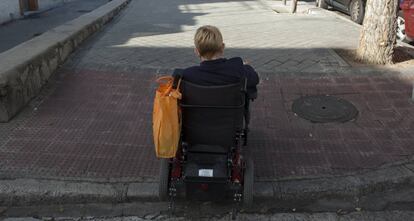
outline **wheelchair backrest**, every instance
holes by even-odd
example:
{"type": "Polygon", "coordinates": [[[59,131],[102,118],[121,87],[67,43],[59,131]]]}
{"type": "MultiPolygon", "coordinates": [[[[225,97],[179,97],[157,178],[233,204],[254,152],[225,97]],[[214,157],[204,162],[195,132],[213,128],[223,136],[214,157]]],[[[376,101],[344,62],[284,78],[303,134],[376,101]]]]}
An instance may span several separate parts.
{"type": "Polygon", "coordinates": [[[182,108],[182,130],[183,140],[191,145],[218,145],[224,147],[229,147],[234,145],[236,133],[243,128],[246,95],[245,92],[245,81],[234,84],[219,86],[203,86],[184,81],[181,84],[182,99],[180,105],[182,108]]]}

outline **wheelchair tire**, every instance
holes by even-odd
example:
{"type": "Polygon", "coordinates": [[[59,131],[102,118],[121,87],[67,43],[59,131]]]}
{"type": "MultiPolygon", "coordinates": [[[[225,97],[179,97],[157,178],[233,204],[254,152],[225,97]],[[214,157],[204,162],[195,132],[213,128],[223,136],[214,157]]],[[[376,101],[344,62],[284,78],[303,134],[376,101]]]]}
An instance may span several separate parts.
{"type": "Polygon", "coordinates": [[[170,170],[169,159],[161,159],[160,161],[159,180],[159,198],[161,201],[165,201],[168,200],[169,196],[169,186],[170,174],[170,170]]]}
{"type": "Polygon", "coordinates": [[[254,164],[252,158],[248,157],[247,159],[246,157],[246,167],[244,173],[243,195],[243,206],[246,207],[250,207],[253,203],[253,196],[254,176],[254,164]]]}

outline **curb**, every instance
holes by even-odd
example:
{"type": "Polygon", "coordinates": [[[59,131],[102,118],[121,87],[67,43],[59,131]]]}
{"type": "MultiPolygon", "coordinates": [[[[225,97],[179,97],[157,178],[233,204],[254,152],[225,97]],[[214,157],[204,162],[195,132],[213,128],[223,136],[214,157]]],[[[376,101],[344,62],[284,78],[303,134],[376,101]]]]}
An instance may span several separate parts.
{"type": "Polygon", "coordinates": [[[0,180],[0,205],[7,206],[20,206],[35,205],[39,204],[43,205],[58,204],[96,203],[113,203],[126,202],[131,200],[150,201],[156,201],[158,192],[158,183],[110,183],[88,182],[64,181],[33,179],[15,179],[13,180],[0,180]]]}
{"type": "Polygon", "coordinates": [[[37,37],[23,43],[11,49],[0,54],[0,94],[0,122],[7,122],[25,106],[31,99],[37,95],[42,87],[49,79],[53,73],[83,41],[96,32],[103,28],[105,24],[109,22],[128,4],[130,0],[113,0],[89,13],[83,15],[58,27],[52,29],[37,37]]]}
{"type": "Polygon", "coordinates": [[[397,165],[392,165],[374,170],[339,176],[308,178],[285,180],[280,180],[273,182],[264,182],[255,187],[256,192],[255,197],[273,201],[278,204],[274,208],[281,210],[292,208],[300,210],[316,212],[325,211],[352,211],[358,208],[370,211],[375,211],[406,207],[411,210],[414,210],[414,162],[413,160],[397,165]]]}
{"type": "Polygon", "coordinates": [[[363,26],[354,22],[349,19],[339,15],[332,11],[320,8],[315,7],[313,8],[308,9],[308,14],[324,14],[330,16],[335,17],[347,22],[352,25],[358,28],[360,28],[363,26]]]}
{"type": "MultiPolygon", "coordinates": [[[[256,202],[254,208],[259,209],[262,205],[271,206],[274,210],[286,211],[294,208],[299,211],[352,211],[356,208],[362,208],[363,210],[374,211],[396,208],[405,208],[409,210],[414,210],[414,162],[410,161],[397,165],[393,165],[375,170],[342,176],[288,179],[255,182],[254,195],[256,202]]],[[[62,181],[33,179],[0,180],[0,206],[17,206],[63,204],[107,203],[144,202],[158,202],[158,183],[152,182],[124,182],[114,183],[92,182],[62,181]]]]}

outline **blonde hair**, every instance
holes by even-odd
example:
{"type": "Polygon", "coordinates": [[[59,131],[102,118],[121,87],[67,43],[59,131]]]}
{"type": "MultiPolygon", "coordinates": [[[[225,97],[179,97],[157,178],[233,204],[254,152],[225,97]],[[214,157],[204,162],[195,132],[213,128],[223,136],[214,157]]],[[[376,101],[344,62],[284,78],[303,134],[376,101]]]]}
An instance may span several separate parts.
{"type": "Polygon", "coordinates": [[[194,37],[194,43],[201,57],[212,58],[215,54],[222,51],[223,49],[223,38],[221,33],[217,27],[209,25],[205,25],[197,29],[197,30],[194,37]]]}

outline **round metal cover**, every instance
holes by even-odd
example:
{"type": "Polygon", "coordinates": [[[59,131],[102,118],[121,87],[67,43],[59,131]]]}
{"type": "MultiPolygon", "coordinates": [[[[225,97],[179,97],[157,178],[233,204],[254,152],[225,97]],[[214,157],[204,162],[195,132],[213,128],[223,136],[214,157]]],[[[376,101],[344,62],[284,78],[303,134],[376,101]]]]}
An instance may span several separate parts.
{"type": "Polygon", "coordinates": [[[316,95],[312,96],[305,96],[298,99],[293,102],[292,107],[293,112],[299,116],[303,118],[317,123],[340,122],[344,122],[352,120],[356,118],[358,114],[358,111],[355,106],[351,103],[343,99],[332,96],[326,95],[316,95]]]}

